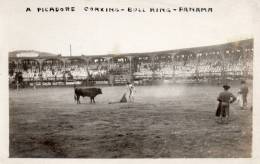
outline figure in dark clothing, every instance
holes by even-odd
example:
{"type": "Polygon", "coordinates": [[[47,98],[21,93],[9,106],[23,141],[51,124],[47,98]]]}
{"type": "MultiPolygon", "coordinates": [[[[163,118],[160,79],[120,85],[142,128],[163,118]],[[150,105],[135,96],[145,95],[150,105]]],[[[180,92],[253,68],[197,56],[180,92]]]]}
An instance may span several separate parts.
{"type": "Polygon", "coordinates": [[[15,75],[15,81],[17,90],[19,90],[20,87],[21,89],[23,82],[23,76],[22,72],[17,72],[15,75]]]}
{"type": "Polygon", "coordinates": [[[230,114],[229,116],[229,108],[230,104],[234,102],[235,100],[236,102],[236,98],[231,92],[227,91],[231,88],[230,87],[229,85],[225,85],[223,86],[224,90],[224,91],[220,93],[217,99],[219,102],[218,107],[216,112],[216,116],[221,118],[220,119],[221,123],[223,122],[224,118],[225,118],[227,122],[228,122],[230,114]]]}
{"type": "Polygon", "coordinates": [[[243,79],[241,82],[241,87],[238,93],[241,94],[242,100],[242,104],[241,109],[246,109],[247,107],[247,97],[248,93],[249,89],[248,91],[248,86],[247,86],[245,81],[243,79]]]}

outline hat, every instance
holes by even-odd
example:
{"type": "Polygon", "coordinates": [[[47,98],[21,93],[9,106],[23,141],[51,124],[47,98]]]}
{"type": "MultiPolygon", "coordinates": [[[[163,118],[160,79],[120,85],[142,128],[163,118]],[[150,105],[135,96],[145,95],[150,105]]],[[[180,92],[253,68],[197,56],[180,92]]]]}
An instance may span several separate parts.
{"type": "Polygon", "coordinates": [[[223,86],[224,89],[229,89],[230,87],[230,86],[226,84],[224,85],[223,86]]]}

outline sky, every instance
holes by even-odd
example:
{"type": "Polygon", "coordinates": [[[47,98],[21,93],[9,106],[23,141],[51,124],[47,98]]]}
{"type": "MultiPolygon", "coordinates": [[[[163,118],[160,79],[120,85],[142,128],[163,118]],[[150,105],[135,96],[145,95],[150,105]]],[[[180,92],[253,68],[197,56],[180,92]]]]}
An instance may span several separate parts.
{"type": "Polygon", "coordinates": [[[220,44],[254,37],[253,30],[253,20],[254,2],[245,0],[227,1],[221,0],[215,1],[195,0],[185,1],[177,0],[176,1],[166,0],[162,1],[158,0],[115,0],[108,1],[102,0],[89,0],[67,1],[63,0],[55,1],[46,0],[44,1],[23,0],[19,1],[6,2],[1,11],[2,18],[4,25],[4,41],[8,47],[8,51],[21,50],[34,50],[54,53],[56,54],[69,55],[70,51],[70,43],[72,46],[72,55],[96,55],[159,51],[220,44]],[[150,7],[177,8],[180,6],[186,7],[213,7],[213,13],[119,13],[90,13],[83,10],[85,6],[92,7],[120,7],[124,8],[131,7],[136,7],[149,9],[150,7]],[[76,12],[70,13],[38,13],[34,11],[38,7],[64,7],[66,6],[76,6],[76,12]],[[25,13],[27,7],[31,8],[32,12],[25,13]]]}

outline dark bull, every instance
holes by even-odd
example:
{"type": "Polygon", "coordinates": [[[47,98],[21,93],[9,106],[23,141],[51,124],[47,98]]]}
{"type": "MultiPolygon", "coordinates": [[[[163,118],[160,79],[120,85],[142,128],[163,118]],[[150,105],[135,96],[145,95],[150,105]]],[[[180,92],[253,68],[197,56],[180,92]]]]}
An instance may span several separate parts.
{"type": "Polygon", "coordinates": [[[95,103],[94,97],[95,98],[98,94],[102,94],[102,90],[99,88],[76,88],[74,89],[75,91],[74,98],[76,102],[77,100],[77,104],[80,104],[80,96],[84,97],[88,96],[86,97],[90,97],[91,104],[92,102],[95,103]]]}

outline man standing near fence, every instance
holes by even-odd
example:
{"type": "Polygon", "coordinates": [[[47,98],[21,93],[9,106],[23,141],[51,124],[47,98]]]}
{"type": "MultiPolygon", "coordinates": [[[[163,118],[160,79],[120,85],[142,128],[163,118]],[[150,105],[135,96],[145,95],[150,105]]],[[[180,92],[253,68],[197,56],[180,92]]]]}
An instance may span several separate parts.
{"type": "Polygon", "coordinates": [[[240,95],[241,93],[242,97],[242,104],[241,109],[246,109],[247,107],[247,98],[248,92],[249,90],[247,84],[246,86],[246,81],[244,80],[241,81],[241,86],[239,92],[240,95]]]}

